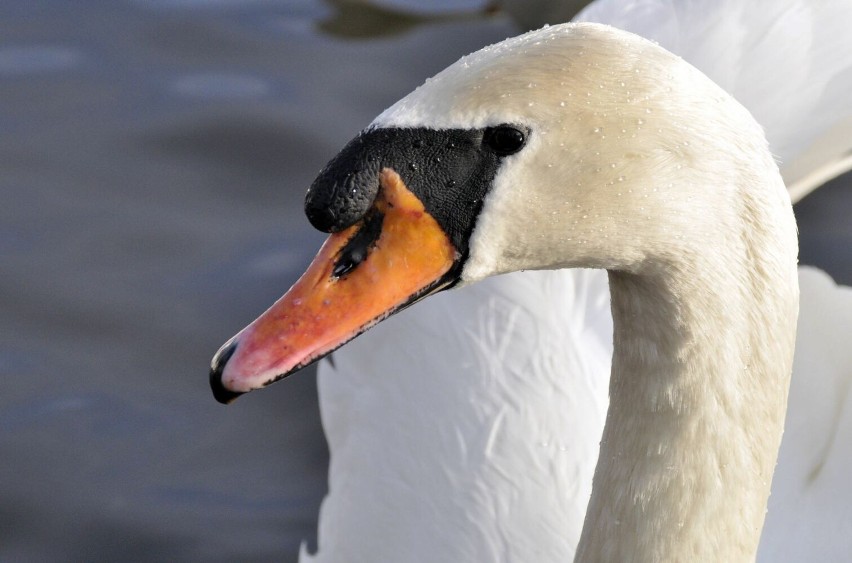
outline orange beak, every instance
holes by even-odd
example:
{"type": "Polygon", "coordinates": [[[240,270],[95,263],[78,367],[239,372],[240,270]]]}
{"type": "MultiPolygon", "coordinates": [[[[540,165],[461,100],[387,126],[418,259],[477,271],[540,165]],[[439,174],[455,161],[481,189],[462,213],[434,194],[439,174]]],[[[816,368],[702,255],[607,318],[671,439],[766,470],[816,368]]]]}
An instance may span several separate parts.
{"type": "Polygon", "coordinates": [[[380,173],[380,190],[372,208],[362,220],[346,229],[329,237],[307,270],[282,298],[222,347],[213,358],[210,377],[214,397],[226,404],[241,394],[267,385],[321,358],[380,321],[426,294],[440,290],[450,282],[444,278],[457,259],[457,253],[447,235],[395,171],[387,168],[380,173]]]}

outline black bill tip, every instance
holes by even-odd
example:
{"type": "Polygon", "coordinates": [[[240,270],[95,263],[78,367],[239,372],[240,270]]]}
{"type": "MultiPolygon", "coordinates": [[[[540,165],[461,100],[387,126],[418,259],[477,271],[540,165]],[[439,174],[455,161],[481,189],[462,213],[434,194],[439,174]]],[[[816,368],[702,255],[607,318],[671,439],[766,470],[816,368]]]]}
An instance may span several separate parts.
{"type": "Polygon", "coordinates": [[[231,341],[221,348],[214,357],[211,363],[211,367],[209,377],[211,389],[216,400],[223,404],[228,404],[232,402],[243,393],[233,391],[225,388],[222,382],[222,377],[224,369],[228,361],[236,350],[237,345],[237,341],[231,341]]]}

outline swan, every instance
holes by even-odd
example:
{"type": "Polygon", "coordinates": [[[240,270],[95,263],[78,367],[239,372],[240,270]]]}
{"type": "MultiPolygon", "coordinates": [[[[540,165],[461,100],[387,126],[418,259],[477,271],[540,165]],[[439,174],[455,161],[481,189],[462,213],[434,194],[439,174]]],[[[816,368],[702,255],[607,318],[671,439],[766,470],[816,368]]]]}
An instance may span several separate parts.
{"type": "MultiPolygon", "coordinates": [[[[482,420],[479,422],[484,422],[480,428],[486,428],[489,430],[484,432],[481,429],[478,433],[475,431],[467,432],[468,428],[456,429],[457,434],[454,436],[451,431],[448,436],[442,437],[449,442],[455,441],[456,447],[466,449],[469,453],[468,460],[471,465],[478,463],[483,464],[493,462],[493,459],[508,453],[521,454],[523,462],[536,461],[543,457],[542,452],[553,450],[561,452],[569,447],[568,441],[562,442],[559,439],[550,441],[548,439],[540,440],[528,440],[530,446],[526,452],[513,452],[499,451],[501,447],[500,443],[504,440],[502,434],[512,431],[512,425],[506,421],[511,421],[513,416],[524,416],[534,421],[536,412],[522,412],[526,403],[523,402],[524,396],[522,393],[513,397],[504,395],[503,399],[510,398],[515,398],[515,404],[502,404],[502,411],[499,406],[493,404],[484,406],[477,414],[482,420]],[[484,458],[488,457],[490,460],[476,460],[477,455],[484,458]],[[520,415],[510,411],[514,410],[521,411],[520,415]]],[[[552,303],[566,304],[569,306],[576,306],[577,302],[594,304],[585,311],[581,308],[574,318],[577,322],[572,324],[574,328],[578,328],[577,333],[587,338],[591,344],[597,342],[599,348],[607,348],[605,335],[608,329],[605,322],[601,323],[596,328],[592,322],[593,330],[586,330],[578,327],[591,320],[600,316],[594,313],[598,312],[602,304],[605,308],[606,303],[598,299],[591,299],[587,300],[581,297],[591,287],[595,285],[591,283],[584,285],[582,278],[578,277],[579,281],[572,286],[560,285],[554,279],[552,286],[541,291],[541,295],[553,299],[552,303]],[[563,293],[561,289],[569,289],[568,292],[563,293]],[[548,288],[551,294],[546,293],[548,288]]],[[[526,365],[505,365],[507,360],[510,364],[513,357],[513,351],[517,351],[516,346],[513,350],[513,344],[507,341],[501,342],[499,335],[488,335],[489,329],[494,333],[494,327],[483,327],[486,329],[481,332],[489,338],[493,338],[494,342],[482,342],[482,346],[486,349],[491,350],[496,350],[500,348],[502,356],[487,358],[484,354],[479,358],[473,357],[473,361],[482,361],[484,359],[492,361],[494,366],[501,368],[511,377],[493,382],[496,384],[512,385],[510,391],[514,392],[516,384],[521,383],[524,373],[529,373],[530,366],[526,365]]],[[[516,313],[506,314],[506,318],[507,324],[511,327],[518,327],[519,332],[526,334],[531,326],[529,319],[522,318],[523,309],[519,307],[516,313]]],[[[541,404],[542,400],[542,395],[546,395],[551,391],[555,390],[564,392],[564,389],[558,387],[558,381],[554,382],[547,382],[547,386],[543,388],[539,385],[538,392],[537,401],[531,401],[531,405],[541,404]]],[[[222,360],[227,360],[227,354],[220,354],[218,358],[225,366],[225,370],[234,365],[230,362],[240,360],[239,349],[248,349],[248,339],[243,332],[243,336],[239,338],[240,343],[237,354],[233,360],[223,363],[222,360]]],[[[536,343],[540,346],[544,346],[545,350],[550,351],[557,351],[560,346],[564,346],[563,342],[553,343],[542,342],[549,336],[553,336],[549,333],[544,335],[544,330],[537,336],[541,337],[536,343]]],[[[410,125],[415,124],[417,118],[412,116],[407,110],[398,110],[395,119],[403,120],[395,125],[398,127],[402,124],[410,125]],[[406,123],[405,119],[414,119],[414,122],[406,123]]],[[[475,486],[471,492],[471,498],[484,497],[478,502],[482,505],[486,505],[490,501],[495,501],[488,498],[489,489],[480,487],[478,490],[475,486]]],[[[515,505],[508,503],[504,505],[492,505],[491,508],[499,517],[501,511],[511,511],[519,507],[517,502],[515,505]]],[[[522,489],[527,491],[532,490],[534,494],[546,494],[547,487],[548,483],[538,483],[536,488],[529,487],[522,489]]],[[[591,447],[594,451],[591,457],[593,464],[600,432],[595,435],[591,436],[591,447]]],[[[445,475],[440,475],[435,478],[439,481],[443,480],[452,481],[458,477],[450,472],[444,471],[445,475]]],[[[429,88],[424,87],[425,93],[421,92],[421,104],[426,104],[430,103],[429,88]]],[[[383,123],[380,117],[376,129],[389,129],[388,124],[394,124],[392,119],[383,123]]],[[[549,504],[557,505],[561,504],[559,498],[552,498],[551,502],[539,505],[543,512],[549,504]]],[[[563,481],[569,484],[569,488],[564,489],[570,491],[570,483],[575,475],[559,473],[559,475],[563,475],[563,481]]],[[[465,401],[476,397],[472,395],[465,395],[461,392],[462,398],[458,402],[464,405],[465,401]]],[[[488,216],[489,207],[485,207],[478,220],[480,222],[488,216]]],[[[590,406],[588,406],[589,410],[601,411],[601,400],[598,403],[590,406]]],[[[402,538],[400,541],[400,553],[405,553],[405,539],[411,540],[411,538],[402,538]]],[[[473,270],[474,274],[467,278],[462,280],[468,282],[476,279],[483,274],[478,274],[473,270]]],[[[470,256],[463,272],[471,273],[468,268],[471,264],[470,259],[475,256],[472,250],[470,256]]],[[[399,354],[401,362],[398,365],[407,367],[404,359],[405,355],[402,350],[399,354]]],[[[321,554],[326,547],[326,542],[321,530],[321,554]]],[[[530,131],[530,142],[533,143],[536,136],[536,131],[530,131]]],[[[533,521],[538,521],[541,515],[535,514],[529,514],[533,521]]],[[[489,194],[488,204],[496,200],[490,199],[497,193],[501,193],[496,191],[489,194]]],[[[496,538],[497,540],[502,540],[507,543],[506,539],[512,536],[509,532],[502,538],[496,538]]],[[[494,189],[497,188],[499,180],[502,176],[496,176],[494,183],[494,189]]],[[[551,471],[559,470],[558,462],[554,462],[551,471]]],[[[381,423],[383,419],[380,413],[376,418],[376,423],[381,423]]],[[[410,550],[412,545],[416,545],[416,540],[407,542],[410,550]]],[[[438,514],[442,514],[441,507],[436,505],[435,509],[438,514]]],[[[547,549],[545,544],[538,544],[539,550],[547,549]]],[[[431,101],[434,103],[436,95],[433,88],[431,96],[433,97],[431,101]]],[[[600,381],[591,381],[591,377],[588,385],[593,386],[600,381]]],[[[613,93],[611,92],[601,92],[600,94],[604,97],[613,93]]],[[[646,123],[654,121],[655,117],[645,119],[646,123]]],[[[585,506],[585,500],[580,493],[582,503],[581,508],[585,506]]],[[[527,111],[533,114],[538,110],[534,109],[528,109],[527,111]]],[[[462,526],[470,524],[463,521],[457,523],[462,526]]],[[[573,107],[573,102],[560,107],[573,107]]],[[[528,546],[531,549],[535,550],[537,545],[533,544],[528,546]]],[[[424,521],[433,515],[424,514],[424,521]]],[[[421,417],[411,416],[417,421],[421,421],[421,417]]],[[[398,479],[401,477],[390,475],[390,479],[398,479]]],[[[562,434],[569,436],[571,432],[562,431],[562,434]]],[[[504,174],[509,168],[501,169],[501,174],[504,174]]],[[[604,388],[603,406],[605,409],[605,390],[604,388]]],[[[499,548],[501,542],[497,541],[494,545],[499,548]]],[[[528,267],[540,267],[544,264],[538,264],[528,267]]],[[[231,350],[233,353],[233,347],[228,347],[223,350],[231,350]]],[[[471,71],[469,66],[465,71],[466,74],[471,71]]],[[[495,475],[492,479],[499,479],[500,475],[495,475]]],[[[522,86],[529,88],[531,82],[522,86]]],[[[575,483],[574,488],[583,488],[575,483]]],[[[475,61],[468,61],[468,64],[473,64],[475,61]]],[[[589,280],[592,280],[592,274],[589,274],[589,280]]],[[[578,420],[582,421],[584,417],[580,416],[578,420]]],[[[557,168],[557,163],[547,163],[552,164],[557,168]]],[[[385,183],[391,184],[390,180],[386,180],[385,183]]],[[[553,134],[553,131],[548,131],[547,134],[553,134]]],[[[410,404],[411,400],[402,403],[410,404]]],[[[561,533],[563,530],[557,530],[556,533],[561,533]]],[[[488,237],[487,241],[493,239],[493,237],[488,237]]],[[[547,530],[550,534],[555,530],[547,530]]],[[[477,289],[474,285],[470,290],[477,289]]],[[[556,28],[550,33],[556,33],[556,28]]],[[[440,432],[440,426],[435,429],[440,432]]],[[[599,264],[584,264],[587,265],[601,265],[599,264]]],[[[222,373],[223,378],[228,374],[222,373]]],[[[411,482],[407,484],[411,489],[411,482]]],[[[415,103],[414,110],[418,109],[415,103]]],[[[597,380],[606,380],[602,377],[597,380]]],[[[534,550],[527,553],[536,553],[534,550]]],[[[430,110],[422,113],[428,114],[430,110]]],[[[628,181],[626,177],[622,182],[628,181]]],[[[334,451],[334,444],[332,444],[332,450],[334,451]]],[[[529,483],[529,485],[537,485],[534,483],[529,483]]],[[[478,552],[474,551],[470,553],[476,554],[478,552]]],[[[456,116],[461,121],[465,120],[456,116]]],[[[524,150],[526,150],[531,147],[525,147],[524,150]]],[[[478,225],[477,231],[478,233],[480,228],[478,225]]],[[[549,360],[554,361],[553,356],[549,360]]],[[[615,136],[618,137],[617,129],[615,136]]],[[[352,560],[355,558],[350,558],[346,560],[352,560]]],[[[526,288],[527,291],[533,288],[526,288]]],[[[490,216],[494,216],[492,211],[490,216]]],[[[268,373],[263,376],[268,377],[268,373]]],[[[430,421],[433,425],[435,421],[430,421]]],[[[566,544],[571,542],[566,540],[566,544]]],[[[420,110],[424,109],[421,105],[420,110]]],[[[326,507],[322,508],[325,512],[326,507]]],[[[569,109],[563,111],[572,111],[569,109]]],[[[538,436],[543,435],[540,432],[538,436]]],[[[390,542],[393,543],[393,537],[390,542]]],[[[527,163],[526,167],[530,167],[527,163]]],[[[538,370],[534,373],[538,374],[538,370]]],[[[574,441],[572,437],[570,441],[574,441]]],[[[530,390],[531,393],[535,390],[530,390]]],[[[599,368],[602,366],[595,366],[599,368]]],[[[552,379],[559,379],[555,377],[552,379]]],[[[353,411],[357,409],[350,409],[353,411]]]]}

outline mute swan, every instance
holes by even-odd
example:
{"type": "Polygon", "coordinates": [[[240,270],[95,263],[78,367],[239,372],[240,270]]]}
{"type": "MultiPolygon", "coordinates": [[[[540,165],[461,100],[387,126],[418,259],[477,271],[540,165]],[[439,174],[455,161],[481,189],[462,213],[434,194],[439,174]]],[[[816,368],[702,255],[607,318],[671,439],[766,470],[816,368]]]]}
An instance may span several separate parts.
{"type": "MultiPolygon", "coordinates": [[[[487,429],[485,432],[467,432],[470,428],[456,428],[457,433],[454,437],[451,433],[447,438],[451,441],[455,439],[458,447],[462,448],[466,450],[470,450],[469,460],[471,464],[481,463],[488,463],[493,460],[484,461],[475,459],[478,457],[489,457],[503,455],[508,453],[512,453],[521,458],[523,462],[534,462],[541,459],[541,452],[552,448],[561,450],[567,447],[562,443],[552,443],[541,440],[536,441],[529,440],[527,451],[520,452],[516,451],[512,452],[499,452],[494,450],[500,449],[499,442],[502,440],[500,434],[513,431],[511,426],[500,421],[511,420],[513,415],[510,411],[514,409],[519,410],[523,410],[526,403],[521,399],[516,396],[512,397],[509,393],[503,392],[502,397],[504,403],[501,410],[496,409],[492,410],[495,405],[486,405],[477,413],[485,424],[481,426],[487,429]],[[515,404],[510,400],[515,398],[515,404]],[[504,404],[508,400],[510,404],[504,404]]],[[[513,366],[503,366],[504,371],[510,376],[514,376],[514,380],[510,377],[504,380],[495,381],[495,385],[513,385],[508,391],[514,391],[514,385],[522,380],[524,372],[529,373],[530,366],[521,365],[513,366]]],[[[546,395],[553,389],[560,390],[565,389],[558,387],[558,382],[547,381],[545,387],[538,386],[538,394],[535,401],[531,401],[531,406],[541,404],[542,400],[547,398],[546,395]]],[[[529,319],[522,318],[523,310],[519,309],[514,314],[510,313],[505,316],[513,322],[523,328],[529,328],[529,319]]],[[[499,515],[500,511],[510,511],[518,506],[508,503],[500,506],[497,498],[498,504],[492,504],[493,511],[499,515]]],[[[489,500],[488,498],[488,488],[484,490],[474,490],[472,496],[480,496],[484,497],[484,503],[480,500],[480,504],[487,504],[489,500]]],[[[500,335],[488,335],[488,331],[483,331],[483,341],[489,338],[493,338],[498,348],[501,341],[500,335]]],[[[546,490],[549,483],[532,483],[538,487],[531,490],[537,494],[546,490]]],[[[457,478],[457,476],[444,471],[445,475],[439,475],[435,479],[450,481],[457,478]]],[[[537,341],[539,346],[545,345],[545,350],[549,351],[554,350],[558,350],[557,346],[552,343],[537,341]]],[[[503,350],[504,358],[512,359],[510,343],[506,343],[503,350]]],[[[410,538],[402,538],[400,541],[401,549],[404,549],[405,539],[410,540],[408,546],[416,545],[418,540],[410,538]]],[[[581,308],[579,313],[576,315],[576,319],[582,320],[586,317],[597,317],[592,314],[587,315],[581,308]]],[[[496,537],[495,550],[501,547],[499,539],[504,541],[512,535],[508,533],[502,538],[496,537]]],[[[559,299],[563,301],[570,301],[572,296],[571,291],[563,295],[559,299]]],[[[573,475],[564,475],[561,480],[567,483],[571,483],[573,475]]],[[[545,552],[550,553],[548,546],[539,544],[539,552],[545,552]]],[[[524,416],[535,420],[535,412],[525,412],[524,416]]],[[[592,410],[601,410],[601,405],[598,404],[588,407],[592,410]]],[[[325,549],[327,543],[325,538],[321,537],[321,548],[325,549]]],[[[559,505],[561,499],[554,499],[548,504],[559,505]]],[[[477,559],[481,558],[482,552],[471,551],[470,553],[474,555],[478,554],[477,559]]],[[[548,530],[549,533],[556,534],[562,533],[562,530],[548,530]]],[[[573,434],[567,426],[564,435],[569,436],[573,434]]],[[[379,412],[376,422],[380,424],[383,419],[379,412]]],[[[535,553],[536,544],[527,547],[534,550],[526,553],[535,553]]],[[[600,348],[606,348],[607,346],[605,342],[598,342],[600,348]]],[[[531,515],[534,521],[539,520],[540,514],[531,515]]],[[[599,310],[601,304],[601,300],[593,301],[592,299],[591,304],[597,303],[599,310]]],[[[591,441],[596,443],[599,434],[591,437],[591,441]]],[[[605,341],[605,337],[593,337],[591,341],[595,342],[595,338],[600,338],[601,341],[605,341]]],[[[483,342],[483,345],[489,346],[494,344],[489,342],[483,342]]],[[[472,398],[468,395],[464,395],[464,399],[469,400],[472,398]]],[[[587,333],[594,334],[595,330],[586,330],[587,333]]],[[[605,322],[601,332],[606,333],[605,322]]],[[[581,506],[585,505],[585,500],[580,496],[582,502],[581,506]]],[[[588,311],[594,311],[594,306],[590,306],[588,311]]],[[[560,291],[560,287],[554,287],[553,290],[560,291]]],[[[494,361],[501,359],[499,357],[490,359],[494,361]]],[[[578,287],[582,287],[582,279],[578,285],[578,287]]],[[[554,358],[545,358],[544,361],[551,360],[554,358]]],[[[466,400],[456,401],[463,404],[466,400]]],[[[393,538],[387,538],[392,542],[396,539],[393,538]]],[[[594,386],[595,382],[590,382],[590,386],[594,386]]],[[[395,513],[389,513],[392,519],[395,513]]],[[[575,488],[580,488],[582,487],[575,484],[575,488]]],[[[429,518],[430,515],[426,514],[424,518],[429,518]]],[[[586,303],[581,298],[580,303],[586,303]]],[[[546,335],[540,340],[546,340],[546,335]]],[[[512,552],[510,550],[506,550],[507,554],[512,552]]],[[[582,415],[577,419],[583,420],[582,415]]],[[[648,122],[654,119],[649,117],[648,122]]],[[[399,479],[400,476],[391,477],[399,479]]],[[[352,540],[351,535],[347,540],[352,540]]],[[[547,294],[543,290],[541,294],[547,294]]],[[[422,421],[418,417],[416,421],[422,421]]],[[[555,467],[559,463],[553,463],[555,467]]],[[[464,498],[459,502],[465,502],[464,498]]],[[[464,521],[459,524],[465,525],[464,521]]],[[[610,94],[612,92],[607,92],[606,95],[610,94]]],[[[554,467],[551,470],[560,468],[554,467]]],[[[373,546],[379,549],[380,546],[373,546]]],[[[483,359],[479,357],[479,362],[483,359]]],[[[476,526],[476,521],[472,523],[476,526]]],[[[568,392],[572,391],[569,387],[568,392]]],[[[552,291],[550,297],[553,297],[552,291]]],[[[551,379],[557,379],[555,376],[551,379]]],[[[350,558],[346,560],[351,560],[354,558],[350,558]]],[[[537,436],[541,436],[540,432],[537,436]]],[[[332,446],[334,452],[334,444],[332,446]]],[[[499,478],[499,474],[495,477],[499,478]]],[[[409,487],[412,483],[408,483],[409,487]]],[[[538,371],[533,372],[538,374],[538,371]]],[[[491,501],[496,500],[492,498],[491,501]]]]}

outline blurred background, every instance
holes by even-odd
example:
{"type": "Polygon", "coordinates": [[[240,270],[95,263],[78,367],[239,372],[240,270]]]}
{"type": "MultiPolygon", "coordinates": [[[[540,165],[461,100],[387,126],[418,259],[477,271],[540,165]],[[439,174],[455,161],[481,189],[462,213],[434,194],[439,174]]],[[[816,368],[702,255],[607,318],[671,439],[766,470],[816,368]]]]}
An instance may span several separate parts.
{"type": "MultiPolygon", "coordinates": [[[[319,420],[313,368],[225,408],[213,400],[206,381],[210,358],[219,346],[280,296],[303,270],[325,237],[312,231],[301,212],[303,195],[319,168],[380,111],[462,55],[528,29],[569,19],[585,2],[535,2],[295,0],[4,0],[0,8],[0,376],[0,561],[162,560],[295,561],[300,542],[314,546],[317,512],[325,489],[327,450],[319,420]]],[[[852,190],[849,178],[840,178],[798,204],[803,263],[818,265],[844,284],[852,284],[852,190]]]]}

